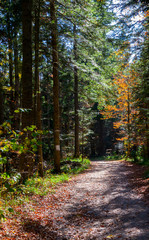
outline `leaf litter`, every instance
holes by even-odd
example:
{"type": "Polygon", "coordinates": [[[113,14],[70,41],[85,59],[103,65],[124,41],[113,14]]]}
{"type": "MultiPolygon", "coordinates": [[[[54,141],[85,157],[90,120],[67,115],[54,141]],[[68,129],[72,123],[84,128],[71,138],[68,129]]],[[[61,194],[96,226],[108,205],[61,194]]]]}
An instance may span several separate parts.
{"type": "Polygon", "coordinates": [[[24,240],[32,240],[36,239],[51,240],[77,240],[81,239],[88,240],[97,239],[101,240],[112,239],[120,239],[125,240],[129,239],[136,240],[147,240],[149,235],[149,209],[147,205],[143,200],[143,195],[138,193],[131,181],[133,175],[134,177],[136,172],[132,173],[133,166],[128,166],[125,162],[119,161],[97,161],[91,163],[91,168],[79,175],[72,178],[70,182],[64,183],[55,190],[55,193],[42,197],[33,195],[30,199],[31,201],[23,204],[15,209],[11,217],[1,224],[0,237],[3,240],[15,239],[24,240]]]}

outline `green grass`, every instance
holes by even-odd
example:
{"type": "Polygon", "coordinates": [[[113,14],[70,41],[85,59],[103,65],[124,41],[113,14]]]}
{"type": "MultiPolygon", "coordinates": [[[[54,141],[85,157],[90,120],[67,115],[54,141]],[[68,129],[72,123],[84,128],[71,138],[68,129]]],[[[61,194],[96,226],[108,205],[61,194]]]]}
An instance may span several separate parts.
{"type": "Polygon", "coordinates": [[[43,177],[45,178],[35,177],[32,178],[27,180],[23,186],[22,184],[21,190],[23,190],[23,193],[27,195],[31,195],[34,194],[42,196],[47,194],[53,187],[59,183],[61,183],[69,180],[69,178],[68,174],[62,173],[60,174],[55,175],[53,174],[47,174],[43,177]]]}
{"type": "Polygon", "coordinates": [[[137,164],[145,166],[149,166],[149,159],[145,160],[146,159],[142,159],[144,158],[139,156],[139,155],[137,155],[136,160],[132,157],[125,158],[125,160],[129,162],[133,162],[137,164]]]}
{"type": "Polygon", "coordinates": [[[95,161],[107,161],[105,160],[110,161],[114,160],[112,161],[119,160],[124,160],[124,155],[112,154],[110,155],[98,157],[93,158],[92,160],[95,161]]]}
{"type": "Polygon", "coordinates": [[[31,196],[36,195],[43,196],[48,194],[49,193],[53,193],[56,186],[63,183],[64,182],[69,181],[72,175],[77,174],[83,171],[88,168],[90,164],[90,160],[86,158],[82,159],[81,157],[77,159],[66,158],[68,159],[63,160],[60,174],[56,174],[52,173],[52,169],[47,170],[43,178],[39,177],[36,173],[32,178],[26,180],[24,184],[17,184],[17,182],[12,181],[12,179],[10,176],[3,181],[6,182],[2,185],[0,193],[0,218],[3,218],[2,219],[11,214],[13,214],[13,210],[14,206],[18,206],[22,204],[24,204],[24,202],[28,202],[31,200],[31,196]]]}
{"type": "Polygon", "coordinates": [[[86,158],[85,159],[84,157],[82,161],[82,157],[81,157],[77,159],[72,159],[68,158],[62,162],[62,166],[61,170],[65,173],[70,174],[77,174],[84,171],[84,170],[88,168],[90,164],[90,160],[86,158]]]}

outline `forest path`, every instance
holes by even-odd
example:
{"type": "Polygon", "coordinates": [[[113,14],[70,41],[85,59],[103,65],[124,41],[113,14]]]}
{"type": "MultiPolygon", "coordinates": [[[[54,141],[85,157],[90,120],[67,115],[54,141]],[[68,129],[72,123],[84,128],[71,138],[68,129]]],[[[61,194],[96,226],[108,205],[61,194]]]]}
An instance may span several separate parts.
{"type": "Polygon", "coordinates": [[[128,181],[129,169],[125,163],[120,161],[98,161],[96,162],[92,162],[90,169],[83,173],[73,178],[69,182],[64,184],[57,188],[54,194],[39,198],[35,198],[31,207],[31,203],[24,207],[24,214],[20,216],[20,220],[23,224],[16,231],[13,226],[13,233],[11,233],[12,238],[3,238],[6,239],[28,239],[32,240],[37,239],[65,240],[82,239],[88,240],[95,239],[103,240],[108,239],[122,240],[126,239],[141,240],[149,240],[149,209],[146,204],[142,201],[140,196],[132,189],[128,181]],[[13,238],[14,235],[17,238],[13,238]]]}

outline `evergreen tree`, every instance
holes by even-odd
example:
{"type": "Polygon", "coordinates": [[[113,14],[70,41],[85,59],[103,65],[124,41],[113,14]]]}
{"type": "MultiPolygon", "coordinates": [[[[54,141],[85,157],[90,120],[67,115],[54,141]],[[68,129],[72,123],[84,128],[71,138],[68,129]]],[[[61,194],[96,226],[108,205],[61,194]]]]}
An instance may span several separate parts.
{"type": "Polygon", "coordinates": [[[54,160],[55,170],[56,172],[60,172],[60,124],[59,100],[59,88],[58,69],[58,57],[57,38],[57,24],[55,8],[55,1],[53,0],[50,3],[51,24],[52,26],[51,33],[52,39],[51,43],[52,45],[52,49],[53,67],[53,96],[54,114],[53,120],[54,122],[54,160]]]}
{"type": "MultiPolygon", "coordinates": [[[[22,129],[26,128],[27,126],[31,126],[33,123],[33,110],[32,89],[32,0],[25,0],[23,1],[22,2],[22,17],[23,37],[22,35],[23,41],[23,53],[22,74],[22,106],[23,110],[22,117],[22,129]]],[[[23,153],[20,160],[20,170],[23,178],[24,180],[27,176],[31,176],[33,172],[33,158],[32,154],[28,153],[29,154],[23,153]]],[[[30,138],[30,133],[28,133],[25,137],[30,138]]]]}

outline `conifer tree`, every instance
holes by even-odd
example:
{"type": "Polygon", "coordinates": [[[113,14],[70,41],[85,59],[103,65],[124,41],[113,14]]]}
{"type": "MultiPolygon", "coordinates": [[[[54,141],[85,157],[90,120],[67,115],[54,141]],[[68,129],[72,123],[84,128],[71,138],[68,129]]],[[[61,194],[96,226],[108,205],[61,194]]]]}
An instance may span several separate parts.
{"type": "MultiPolygon", "coordinates": [[[[32,0],[23,0],[22,3],[22,14],[23,42],[23,53],[22,74],[22,108],[24,109],[22,115],[22,129],[26,128],[27,126],[31,126],[33,123],[33,110],[32,89],[32,0]]],[[[22,176],[23,180],[27,177],[32,175],[33,171],[33,158],[32,154],[28,153],[29,154],[23,153],[20,160],[20,169],[22,176]]],[[[30,138],[30,133],[26,133],[28,134],[24,137],[30,138]]]]}
{"type": "MultiPolygon", "coordinates": [[[[34,96],[34,123],[36,126],[38,131],[40,131],[42,130],[41,117],[42,116],[41,111],[41,101],[40,88],[39,69],[39,41],[40,19],[40,15],[41,1],[39,0],[35,2],[35,77],[34,96]]],[[[39,174],[42,178],[43,176],[43,160],[42,141],[41,134],[40,132],[38,139],[40,143],[37,150],[38,164],[39,174]]]]}
{"type": "Polygon", "coordinates": [[[60,172],[60,119],[59,100],[59,88],[58,69],[59,64],[58,60],[58,56],[57,37],[57,23],[55,7],[55,0],[51,0],[50,5],[51,23],[51,29],[52,43],[51,41],[52,46],[53,70],[53,96],[54,114],[53,120],[54,122],[54,160],[55,170],[56,172],[60,172]]]}

